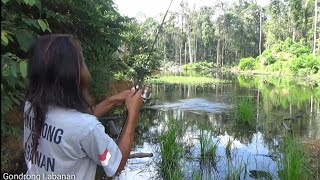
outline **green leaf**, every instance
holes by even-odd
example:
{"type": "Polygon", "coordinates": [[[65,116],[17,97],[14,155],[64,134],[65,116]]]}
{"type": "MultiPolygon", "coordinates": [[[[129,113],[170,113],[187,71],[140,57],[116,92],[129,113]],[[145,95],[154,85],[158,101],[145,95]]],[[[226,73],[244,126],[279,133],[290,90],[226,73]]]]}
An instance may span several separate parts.
{"type": "Polygon", "coordinates": [[[21,61],[20,64],[20,70],[22,77],[26,78],[27,76],[27,62],[25,61],[21,61]]]}
{"type": "Polygon", "coordinates": [[[17,65],[14,61],[10,66],[11,72],[14,77],[17,77],[17,65]]]}
{"type": "Polygon", "coordinates": [[[35,5],[35,0],[23,0],[25,4],[32,6],[35,5]]]}
{"type": "Polygon", "coordinates": [[[21,49],[25,52],[28,52],[29,49],[32,44],[36,38],[36,34],[35,36],[34,32],[30,31],[23,30],[20,30],[16,31],[16,37],[21,49]]]}
{"type": "Polygon", "coordinates": [[[9,40],[13,42],[14,41],[12,37],[12,35],[11,37],[8,33],[6,37],[9,39],[9,40]]]}
{"type": "Polygon", "coordinates": [[[35,6],[36,1],[37,0],[29,0],[29,5],[33,6],[34,4],[35,6]]]}
{"type": "Polygon", "coordinates": [[[39,31],[40,29],[40,27],[37,20],[25,18],[22,18],[22,21],[26,23],[27,25],[32,26],[38,29],[39,31]]]}
{"type": "Polygon", "coordinates": [[[18,81],[17,85],[18,84],[22,89],[23,87],[24,89],[25,85],[22,81],[18,81]]]}
{"type": "Polygon", "coordinates": [[[10,72],[10,69],[8,68],[3,68],[2,71],[2,75],[5,77],[9,76],[10,72]]]}
{"type": "Polygon", "coordinates": [[[48,26],[47,29],[50,33],[52,32],[50,28],[48,26]]]}
{"type": "Polygon", "coordinates": [[[12,97],[12,99],[18,106],[20,104],[19,100],[16,98],[12,97]]]}
{"type": "Polygon", "coordinates": [[[40,26],[43,32],[44,31],[47,29],[47,25],[43,20],[39,19],[38,18],[38,23],[40,26]]]}
{"type": "Polygon", "coordinates": [[[9,0],[2,0],[2,1],[5,5],[9,0]]]}
{"type": "Polygon", "coordinates": [[[9,41],[8,42],[8,38],[7,38],[5,33],[3,32],[1,32],[1,44],[5,45],[6,46],[7,46],[9,41]]]}

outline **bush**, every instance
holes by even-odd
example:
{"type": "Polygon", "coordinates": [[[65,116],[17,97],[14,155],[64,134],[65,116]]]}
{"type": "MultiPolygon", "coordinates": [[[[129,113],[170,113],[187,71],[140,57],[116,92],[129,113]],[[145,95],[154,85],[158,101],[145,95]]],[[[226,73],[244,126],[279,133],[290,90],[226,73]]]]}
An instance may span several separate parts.
{"type": "Polygon", "coordinates": [[[285,41],[281,41],[274,45],[272,48],[273,51],[276,52],[288,51],[290,48],[290,47],[293,43],[292,39],[291,38],[287,38],[285,41]]]}
{"type": "Polygon", "coordinates": [[[272,64],[276,62],[276,58],[273,55],[273,51],[270,49],[266,50],[260,55],[262,56],[259,56],[259,62],[265,66],[272,64]]]}
{"type": "Polygon", "coordinates": [[[295,43],[291,45],[288,51],[292,53],[294,55],[299,56],[303,54],[311,54],[312,52],[312,50],[308,47],[301,43],[295,43]]]}
{"type": "Polygon", "coordinates": [[[285,69],[285,64],[281,61],[276,61],[275,63],[268,66],[267,65],[267,70],[270,71],[282,71],[283,69],[284,67],[285,69]]]}
{"type": "Polygon", "coordinates": [[[211,70],[213,67],[213,63],[211,62],[209,63],[205,61],[203,61],[201,62],[195,63],[183,65],[182,68],[183,70],[188,71],[203,72],[207,72],[211,71],[211,70]]]}
{"type": "Polygon", "coordinates": [[[320,69],[320,57],[313,57],[313,55],[311,54],[304,54],[300,56],[293,58],[289,67],[291,71],[295,74],[301,74],[299,75],[310,74],[316,74],[320,69]]]}
{"type": "Polygon", "coordinates": [[[244,59],[240,61],[240,69],[245,70],[249,70],[253,68],[258,69],[264,68],[268,71],[280,71],[286,74],[291,74],[308,75],[315,74],[319,73],[320,67],[320,57],[315,57],[311,54],[312,50],[302,42],[294,42],[290,39],[285,40],[276,44],[270,49],[265,50],[261,55],[257,57],[258,61],[257,65],[253,65],[254,63],[248,59],[244,59]]]}
{"type": "Polygon", "coordinates": [[[252,70],[256,69],[257,63],[258,63],[255,58],[251,57],[247,58],[242,58],[240,61],[239,66],[241,70],[252,70]]]}

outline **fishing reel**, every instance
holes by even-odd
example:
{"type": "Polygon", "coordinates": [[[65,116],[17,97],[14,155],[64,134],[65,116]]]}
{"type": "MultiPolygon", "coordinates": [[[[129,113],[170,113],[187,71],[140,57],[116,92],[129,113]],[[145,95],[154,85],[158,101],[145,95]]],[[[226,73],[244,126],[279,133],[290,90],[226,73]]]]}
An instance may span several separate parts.
{"type": "Polygon", "coordinates": [[[136,91],[141,90],[143,90],[141,97],[143,98],[143,101],[144,103],[150,99],[151,95],[151,86],[146,84],[144,84],[144,80],[146,73],[148,70],[148,68],[146,67],[139,67],[141,68],[137,69],[138,74],[137,79],[134,85],[134,87],[136,91]]]}
{"type": "Polygon", "coordinates": [[[137,82],[136,82],[134,87],[136,91],[141,90],[143,90],[141,97],[143,98],[143,101],[144,103],[148,101],[151,97],[151,86],[143,83],[144,82],[140,79],[138,79],[137,82]]]}

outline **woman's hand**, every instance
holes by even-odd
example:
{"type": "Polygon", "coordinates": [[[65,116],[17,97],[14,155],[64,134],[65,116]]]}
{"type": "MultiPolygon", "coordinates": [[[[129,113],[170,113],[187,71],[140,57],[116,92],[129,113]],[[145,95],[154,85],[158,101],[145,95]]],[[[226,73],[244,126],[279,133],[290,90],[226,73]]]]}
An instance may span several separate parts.
{"type": "Polygon", "coordinates": [[[141,97],[142,93],[142,90],[136,91],[137,90],[133,87],[125,100],[125,104],[127,108],[128,112],[128,118],[124,126],[120,137],[117,144],[122,154],[122,159],[119,166],[117,170],[118,173],[122,171],[123,170],[125,166],[132,148],[133,143],[134,139],[135,128],[137,123],[138,118],[139,120],[139,115],[140,109],[143,103],[143,98],[141,97]]]}
{"type": "Polygon", "coordinates": [[[104,100],[98,104],[94,107],[93,108],[93,113],[96,117],[100,118],[101,117],[106,113],[117,106],[122,105],[123,105],[125,101],[127,96],[129,95],[130,91],[131,90],[127,90],[112,96],[104,100]]]}
{"type": "Polygon", "coordinates": [[[125,101],[130,92],[130,90],[126,90],[122,92],[117,94],[110,97],[110,100],[117,104],[118,105],[124,104],[125,101]]]}

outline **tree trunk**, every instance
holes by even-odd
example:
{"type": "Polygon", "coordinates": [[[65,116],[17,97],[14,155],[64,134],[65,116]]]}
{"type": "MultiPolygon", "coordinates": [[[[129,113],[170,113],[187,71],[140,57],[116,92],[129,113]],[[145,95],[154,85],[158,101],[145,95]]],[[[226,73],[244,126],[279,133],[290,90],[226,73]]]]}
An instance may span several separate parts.
{"type": "Polygon", "coordinates": [[[310,110],[311,115],[313,112],[313,96],[311,96],[310,110]]]}
{"type": "Polygon", "coordinates": [[[184,55],[185,64],[187,64],[187,43],[185,41],[185,57],[184,55]]]}
{"type": "Polygon", "coordinates": [[[181,66],[182,60],[182,43],[179,48],[179,64],[180,68],[182,65],[181,66]]]}
{"type": "Polygon", "coordinates": [[[194,61],[196,64],[197,60],[197,41],[196,34],[194,34],[195,43],[194,56],[194,61]]]}
{"type": "Polygon", "coordinates": [[[175,51],[173,52],[175,52],[174,57],[174,61],[177,65],[179,63],[179,59],[178,55],[179,57],[178,53],[179,55],[178,51],[179,53],[178,44],[176,42],[176,36],[174,32],[173,34],[173,38],[174,42],[172,43],[174,43],[174,47],[175,51]]]}
{"type": "Polygon", "coordinates": [[[313,50],[313,56],[316,56],[316,48],[317,34],[317,15],[318,17],[317,13],[318,15],[317,8],[317,0],[315,0],[315,9],[314,24],[314,35],[313,50]]]}
{"type": "Polygon", "coordinates": [[[189,61],[192,65],[193,61],[193,56],[192,52],[191,39],[190,30],[188,30],[188,37],[186,38],[188,38],[189,52],[189,56],[190,60],[189,58],[190,61],[189,61]]]}
{"type": "Polygon", "coordinates": [[[164,64],[166,64],[166,45],[164,41],[164,51],[163,49],[164,53],[164,64]]]}
{"type": "Polygon", "coordinates": [[[304,23],[303,34],[304,42],[307,43],[307,39],[308,27],[308,3],[306,3],[304,11],[304,23]]]}
{"type": "Polygon", "coordinates": [[[292,37],[292,41],[295,42],[295,28],[293,28],[292,37]]]}
{"type": "Polygon", "coordinates": [[[224,57],[225,53],[224,55],[225,51],[225,38],[224,36],[223,41],[221,53],[221,66],[223,66],[224,62],[224,57]]]}
{"type": "Polygon", "coordinates": [[[206,53],[207,55],[207,48],[205,47],[202,49],[204,50],[203,53],[203,60],[206,60],[207,58],[206,53]]]}
{"type": "Polygon", "coordinates": [[[261,55],[262,51],[262,6],[260,6],[260,28],[258,29],[260,29],[259,44],[259,55],[261,55]]]}
{"type": "Polygon", "coordinates": [[[217,68],[219,65],[219,60],[220,56],[219,58],[220,44],[220,39],[218,39],[218,41],[216,53],[217,55],[216,62],[217,68]]]}

